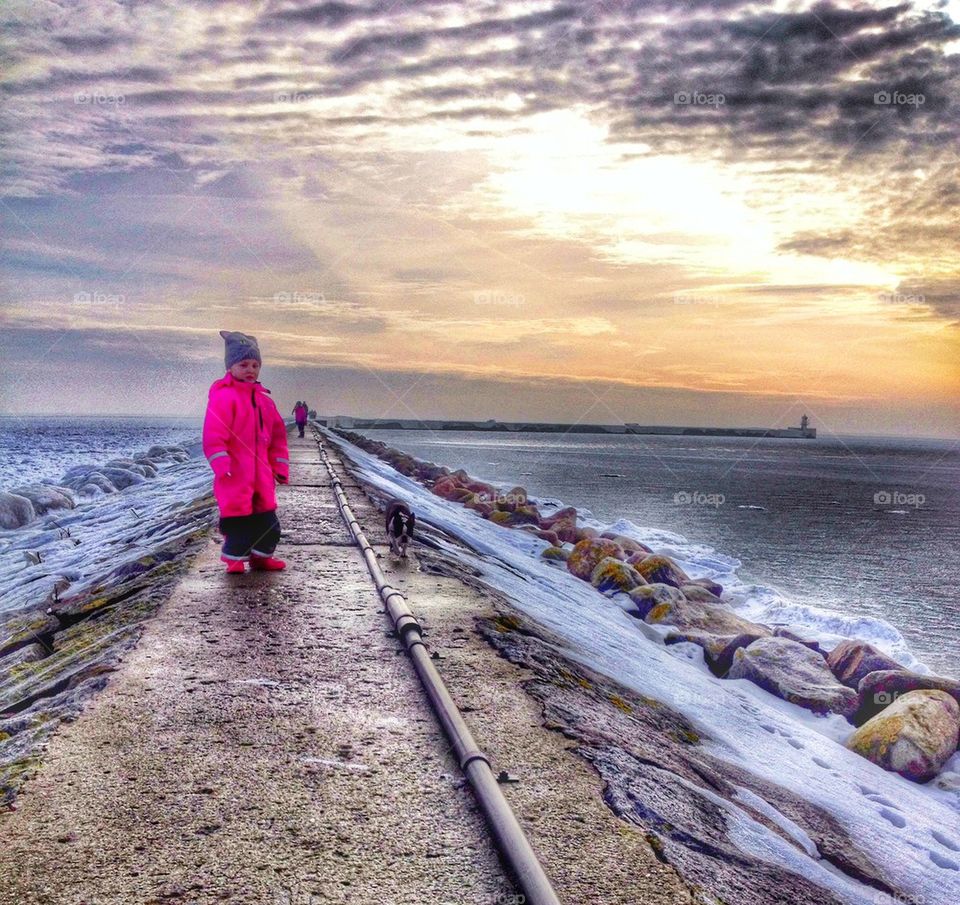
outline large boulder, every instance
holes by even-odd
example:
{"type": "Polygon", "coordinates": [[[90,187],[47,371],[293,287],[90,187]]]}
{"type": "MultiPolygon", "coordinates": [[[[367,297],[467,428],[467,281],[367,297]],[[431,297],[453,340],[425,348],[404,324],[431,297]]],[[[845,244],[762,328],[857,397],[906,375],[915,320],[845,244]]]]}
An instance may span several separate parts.
{"type": "Polygon", "coordinates": [[[856,689],[862,680],[871,672],[883,670],[898,670],[902,668],[899,663],[868,643],[857,640],[842,641],[827,655],[827,663],[838,680],[849,687],[856,689]]]}
{"type": "Polygon", "coordinates": [[[642,552],[648,554],[653,552],[649,547],[627,536],[611,531],[603,531],[600,536],[603,538],[612,540],[616,542],[629,554],[642,552]]]}
{"type": "Polygon", "coordinates": [[[81,477],[90,472],[98,470],[98,466],[91,464],[81,464],[69,468],[63,475],[61,483],[66,484],[72,479],[77,477],[81,477]]]}
{"type": "Polygon", "coordinates": [[[926,782],[938,774],[946,762],[956,751],[960,734],[960,707],[954,697],[944,691],[934,690],[916,690],[902,695],[881,713],[875,716],[854,732],[846,743],[846,747],[881,767],[916,782],[926,782]]]}
{"type": "Polygon", "coordinates": [[[127,487],[145,483],[146,479],[141,475],[123,468],[109,466],[105,466],[99,471],[115,485],[117,489],[121,490],[127,487]]]}
{"type": "Polygon", "coordinates": [[[566,507],[559,510],[555,513],[549,516],[542,517],[541,522],[541,527],[551,527],[558,522],[565,520],[571,519],[575,520],[577,515],[577,510],[573,507],[566,507]]]}
{"type": "Polygon", "coordinates": [[[607,539],[593,538],[587,538],[576,543],[567,562],[567,569],[577,577],[590,582],[593,571],[602,559],[609,557],[621,560],[627,559],[623,550],[616,542],[607,539]]]}
{"type": "Polygon", "coordinates": [[[31,500],[23,495],[14,493],[0,492],[0,528],[7,529],[15,529],[27,524],[36,517],[36,511],[31,500]]]}
{"type": "Polygon", "coordinates": [[[774,635],[798,642],[815,651],[826,659],[827,652],[823,650],[818,642],[799,631],[782,626],[779,626],[774,629],[774,635]]]}
{"type": "Polygon", "coordinates": [[[690,584],[690,578],[671,560],[666,556],[655,554],[647,556],[638,562],[632,563],[648,583],[665,583],[681,589],[683,585],[690,584]]]}
{"type": "Polygon", "coordinates": [[[536,513],[529,510],[536,508],[531,506],[529,507],[520,507],[513,511],[500,510],[498,509],[491,512],[487,516],[490,521],[503,526],[513,528],[528,526],[535,530],[539,530],[538,525],[538,517],[536,513]]]}
{"type": "Polygon", "coordinates": [[[563,542],[560,539],[556,532],[551,530],[537,529],[536,534],[538,537],[549,542],[553,546],[561,546],[563,542]]]}
{"type": "Polygon", "coordinates": [[[704,634],[733,636],[745,633],[753,633],[759,637],[771,634],[769,628],[744,619],[722,604],[713,604],[705,602],[688,600],[682,595],[680,599],[654,606],[644,620],[649,624],[662,624],[674,626],[678,631],[673,634],[677,640],[692,640],[696,643],[700,643],[697,639],[704,634]]]}
{"type": "Polygon", "coordinates": [[[737,649],[727,675],[728,679],[748,679],[776,696],[819,714],[838,713],[850,719],[858,709],[859,699],[857,692],[840,683],[833,674],[822,656],[800,643],[782,637],[767,637],[755,641],[745,648],[737,649]]]}
{"type": "Polygon", "coordinates": [[[680,590],[670,585],[657,583],[640,585],[628,592],[637,609],[628,611],[629,615],[644,621],[651,610],[657,605],[672,603],[683,599],[683,595],[680,590]]]}
{"type": "Polygon", "coordinates": [[[88,474],[81,485],[80,489],[89,485],[95,485],[102,493],[109,494],[118,492],[117,486],[105,476],[98,472],[93,472],[88,474]]]}
{"type": "Polygon", "coordinates": [[[577,510],[572,507],[565,507],[551,516],[541,517],[540,522],[541,528],[554,531],[562,542],[577,542],[577,510]]]}
{"type": "Polygon", "coordinates": [[[445,499],[452,499],[455,494],[464,489],[453,476],[446,476],[437,480],[432,489],[433,493],[445,499]]]}
{"type": "Polygon", "coordinates": [[[720,597],[701,585],[692,583],[688,583],[683,585],[680,589],[686,599],[717,605],[722,604],[720,597]]]}
{"type": "Polygon", "coordinates": [[[482,517],[487,518],[491,515],[494,510],[494,506],[492,502],[482,500],[482,495],[474,493],[473,497],[464,501],[464,506],[479,513],[482,517]]]}
{"type": "Polygon", "coordinates": [[[11,489],[10,493],[29,499],[37,515],[42,515],[51,510],[68,509],[74,509],[76,505],[72,489],[61,485],[47,485],[38,483],[23,485],[11,489]]]}
{"type": "Polygon", "coordinates": [[[722,596],[723,588],[719,583],[709,578],[702,578],[692,579],[690,582],[691,585],[699,585],[718,597],[722,596]]]}
{"type": "Polygon", "coordinates": [[[883,670],[870,673],[861,681],[858,689],[860,694],[861,706],[854,720],[855,725],[861,725],[885,709],[902,695],[919,690],[937,690],[949,693],[960,705],[960,683],[956,680],[937,676],[917,674],[908,670],[883,670]]]}
{"type": "Polygon", "coordinates": [[[528,501],[527,492],[523,487],[515,486],[505,493],[499,492],[495,496],[494,501],[497,509],[512,512],[519,508],[528,506],[528,501]]]}
{"type": "Polygon", "coordinates": [[[575,515],[566,519],[551,522],[548,527],[541,522],[542,526],[556,533],[561,542],[568,543],[577,543],[578,528],[575,515]]]}
{"type": "Polygon", "coordinates": [[[597,565],[591,574],[590,583],[601,592],[627,592],[646,583],[642,577],[634,568],[623,561],[612,557],[605,557],[597,565]]]}

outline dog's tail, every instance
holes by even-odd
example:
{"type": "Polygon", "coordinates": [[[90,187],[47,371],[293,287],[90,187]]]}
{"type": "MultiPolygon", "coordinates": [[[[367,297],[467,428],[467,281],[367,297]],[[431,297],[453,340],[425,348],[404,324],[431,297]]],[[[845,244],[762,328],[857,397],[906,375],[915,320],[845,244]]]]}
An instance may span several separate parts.
{"type": "Polygon", "coordinates": [[[414,528],[416,520],[415,513],[411,512],[407,521],[406,529],[406,533],[408,537],[412,538],[414,534],[414,528]]]}

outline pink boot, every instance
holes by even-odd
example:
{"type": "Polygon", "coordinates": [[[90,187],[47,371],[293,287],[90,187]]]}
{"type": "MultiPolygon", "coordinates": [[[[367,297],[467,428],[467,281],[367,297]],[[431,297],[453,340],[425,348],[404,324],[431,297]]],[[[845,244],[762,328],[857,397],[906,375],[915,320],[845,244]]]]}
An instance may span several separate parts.
{"type": "Polygon", "coordinates": [[[221,556],[222,561],[227,562],[227,567],[226,571],[228,574],[239,573],[244,573],[244,560],[229,560],[221,556]]]}
{"type": "Polygon", "coordinates": [[[269,556],[263,557],[254,554],[250,554],[250,560],[251,570],[256,570],[275,571],[284,569],[286,565],[284,561],[269,556]]]}

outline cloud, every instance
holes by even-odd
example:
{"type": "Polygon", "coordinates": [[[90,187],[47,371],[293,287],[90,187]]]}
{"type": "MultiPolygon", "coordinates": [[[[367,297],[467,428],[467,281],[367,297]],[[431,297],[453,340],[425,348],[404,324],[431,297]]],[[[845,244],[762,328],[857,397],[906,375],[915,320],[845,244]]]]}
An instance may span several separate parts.
{"type": "MultiPolygon", "coordinates": [[[[676,292],[717,285],[740,297],[728,310],[746,329],[803,316],[834,290],[869,292],[860,276],[845,285],[833,271],[817,270],[803,291],[749,270],[763,230],[742,235],[713,208],[710,228],[725,230],[738,265],[708,266],[702,232],[690,223],[712,212],[683,185],[651,185],[666,199],[672,191],[688,208],[683,219],[646,210],[617,259],[609,235],[592,240],[584,211],[560,211],[583,229],[553,232],[491,192],[492,179],[512,163],[499,149],[508,137],[548,158],[579,148],[576,135],[538,146],[540,116],[570,111],[604,130],[609,152],[623,163],[665,158],[702,165],[705,195],[735,199],[737,212],[756,214],[769,234],[771,258],[874,265],[926,298],[922,304],[887,308],[906,330],[925,317],[956,324],[958,158],[959,28],[943,10],[909,1],[880,6],[803,1],[782,12],[744,0],[614,2],[468,5],[440,0],[339,2],[185,0],[157,6],[148,17],[120,0],[83,0],[72,5],[23,4],[0,11],[8,60],[0,79],[0,212],[6,236],[4,302],[49,304],[88,290],[126,296],[147,313],[172,300],[188,301],[207,317],[240,298],[252,317],[277,316],[277,333],[344,336],[357,345],[417,333],[438,342],[438,367],[481,367],[441,341],[452,332],[480,345],[537,343],[537,354],[555,354],[563,335],[581,350],[626,337],[657,338],[660,327],[649,321],[676,292]],[[526,299],[521,310],[466,308],[484,290],[526,299]],[[631,270],[630,243],[651,257],[631,270]],[[505,323],[510,338],[490,336],[494,322],[505,323]],[[282,292],[309,297],[274,305],[282,292]]],[[[718,370],[706,357],[697,367],[715,383],[742,381],[748,367],[718,370]]],[[[573,198],[582,182],[575,174],[553,193],[573,198]]],[[[713,313],[702,307],[688,312],[691,324],[713,313]]],[[[579,365],[586,371],[606,364],[602,355],[579,365]]],[[[574,158],[587,174],[596,160],[574,158]]]]}

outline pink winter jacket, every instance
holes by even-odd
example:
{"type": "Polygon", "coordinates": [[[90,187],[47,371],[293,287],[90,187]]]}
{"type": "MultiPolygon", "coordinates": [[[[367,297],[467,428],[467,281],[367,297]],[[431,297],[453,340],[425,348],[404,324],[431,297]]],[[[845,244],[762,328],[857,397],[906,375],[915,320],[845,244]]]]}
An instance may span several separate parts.
{"type": "Polygon", "coordinates": [[[288,443],[286,426],[268,390],[258,382],[252,384],[237,380],[228,372],[210,386],[202,434],[203,451],[214,472],[213,488],[222,518],[276,510],[275,478],[285,484],[289,477],[288,443]]]}

